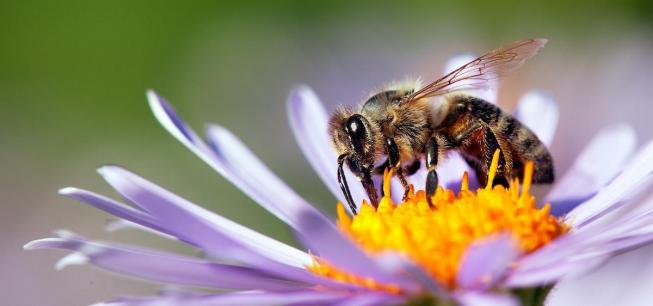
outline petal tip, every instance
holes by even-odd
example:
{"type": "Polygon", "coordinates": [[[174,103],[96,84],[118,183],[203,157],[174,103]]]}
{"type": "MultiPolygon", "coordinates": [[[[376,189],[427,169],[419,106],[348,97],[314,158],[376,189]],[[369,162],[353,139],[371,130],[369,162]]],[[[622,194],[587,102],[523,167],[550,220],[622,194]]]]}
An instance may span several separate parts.
{"type": "Polygon", "coordinates": [[[88,256],[78,252],[74,252],[60,259],[55,265],[55,269],[59,271],[64,269],[66,267],[72,265],[80,265],[85,264],[89,262],[89,260],[88,256]]]}
{"type": "Polygon", "coordinates": [[[43,239],[40,239],[31,241],[23,245],[23,250],[33,250],[46,248],[46,246],[47,242],[55,238],[47,238],[43,239]]]}
{"type": "Polygon", "coordinates": [[[65,196],[68,196],[73,195],[79,192],[81,190],[75,187],[65,187],[58,190],[58,194],[65,196]]]}

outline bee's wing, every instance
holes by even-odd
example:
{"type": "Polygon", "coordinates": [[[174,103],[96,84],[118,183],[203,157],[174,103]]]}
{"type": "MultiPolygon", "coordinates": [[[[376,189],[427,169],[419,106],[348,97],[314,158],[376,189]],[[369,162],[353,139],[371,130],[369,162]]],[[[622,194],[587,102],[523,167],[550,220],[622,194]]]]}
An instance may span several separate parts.
{"type": "Polygon", "coordinates": [[[514,42],[511,44],[489,52],[475,59],[460,67],[441,78],[427,85],[411,94],[403,103],[407,103],[427,97],[431,97],[441,95],[460,90],[479,89],[487,88],[488,81],[499,78],[521,66],[527,59],[535,55],[539,49],[543,47],[547,41],[546,39],[528,39],[514,42]]]}

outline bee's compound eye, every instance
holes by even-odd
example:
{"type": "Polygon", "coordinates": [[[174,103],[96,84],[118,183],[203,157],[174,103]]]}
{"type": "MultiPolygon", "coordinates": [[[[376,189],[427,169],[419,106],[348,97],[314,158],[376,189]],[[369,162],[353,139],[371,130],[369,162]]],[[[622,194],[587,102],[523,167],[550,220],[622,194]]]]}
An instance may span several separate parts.
{"type": "Polygon", "coordinates": [[[365,136],[365,126],[360,115],[352,115],[348,120],[346,124],[347,133],[353,138],[364,138],[365,136]]]}
{"type": "Polygon", "coordinates": [[[348,119],[346,123],[346,130],[352,142],[354,149],[360,153],[363,149],[363,144],[365,140],[366,136],[366,127],[363,121],[364,119],[361,115],[355,114],[348,119]]]}

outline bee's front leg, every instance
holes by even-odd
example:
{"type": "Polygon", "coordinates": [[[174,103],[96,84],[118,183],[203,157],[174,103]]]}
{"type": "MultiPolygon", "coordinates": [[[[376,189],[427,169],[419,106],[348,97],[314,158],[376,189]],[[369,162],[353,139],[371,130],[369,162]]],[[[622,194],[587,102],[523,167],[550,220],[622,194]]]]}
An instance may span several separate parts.
{"type": "Polygon", "coordinates": [[[395,142],[393,138],[386,138],[386,147],[388,158],[388,167],[394,170],[401,183],[404,190],[403,199],[405,200],[408,195],[409,189],[409,185],[405,175],[401,166],[400,154],[398,147],[395,142]]]}

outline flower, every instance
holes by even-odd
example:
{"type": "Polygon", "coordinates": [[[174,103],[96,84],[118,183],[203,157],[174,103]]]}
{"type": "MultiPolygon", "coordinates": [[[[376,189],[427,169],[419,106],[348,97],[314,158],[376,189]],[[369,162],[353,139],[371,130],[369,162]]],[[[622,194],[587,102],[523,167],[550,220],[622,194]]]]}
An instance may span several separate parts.
{"type": "MultiPolygon", "coordinates": [[[[338,205],[338,225],[312,206],[277,177],[228,130],[209,124],[205,141],[184,123],[164,99],[150,90],[147,95],[153,114],[173,136],[205,162],[291,228],[306,249],[300,250],[245,227],[194,204],[121,167],[104,165],[98,172],[131,206],[79,188],[63,188],[60,193],[117,216],[122,220],[118,225],[147,230],[188,244],[203,251],[206,258],[188,257],[140,247],[93,241],[66,231],[58,231],[56,237],[32,241],[25,245],[25,249],[65,249],[73,252],[57,262],[57,269],[71,264],[90,263],[110,271],[158,282],[211,289],[215,291],[190,290],[153,297],[122,297],[106,304],[111,305],[232,305],[325,304],[370,305],[403,304],[517,305],[519,296],[541,304],[549,287],[562,278],[589,271],[616,254],[653,241],[653,200],[641,200],[653,172],[653,143],[649,143],[631,158],[635,142],[632,130],[624,125],[612,126],[599,133],[579,156],[577,161],[555,185],[540,208],[529,191],[530,177],[527,170],[521,188],[516,180],[508,190],[502,187],[476,189],[464,173],[467,165],[454,155],[440,166],[442,187],[435,194],[436,209],[427,206],[423,192],[412,192],[405,202],[393,197],[403,193],[389,190],[400,184],[390,183],[391,175],[386,172],[385,196],[377,210],[364,203],[364,190],[355,183],[349,187],[361,213],[352,218],[338,205]],[[429,258],[428,253],[435,250],[440,258],[429,258]]],[[[304,86],[294,89],[289,98],[289,111],[293,130],[307,158],[325,184],[340,201],[344,202],[335,175],[336,158],[330,147],[326,131],[327,115],[314,93],[304,86]]],[[[546,145],[552,141],[558,110],[553,101],[538,93],[530,93],[519,104],[516,116],[533,130],[546,145]]],[[[419,172],[410,179],[417,186],[423,186],[424,172],[419,172]]],[[[478,94],[495,101],[490,91],[478,94]]]]}

